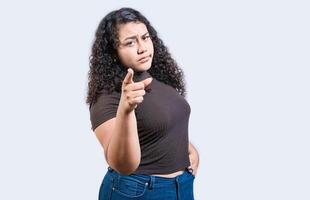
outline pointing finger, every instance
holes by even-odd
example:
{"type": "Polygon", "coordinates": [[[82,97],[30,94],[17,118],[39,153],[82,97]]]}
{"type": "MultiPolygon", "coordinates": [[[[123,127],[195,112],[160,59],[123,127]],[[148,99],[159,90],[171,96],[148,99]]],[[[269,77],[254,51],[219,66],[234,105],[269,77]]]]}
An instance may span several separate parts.
{"type": "Polygon", "coordinates": [[[127,73],[124,79],[123,83],[127,84],[134,83],[133,79],[134,71],[130,68],[128,68],[127,73]]]}

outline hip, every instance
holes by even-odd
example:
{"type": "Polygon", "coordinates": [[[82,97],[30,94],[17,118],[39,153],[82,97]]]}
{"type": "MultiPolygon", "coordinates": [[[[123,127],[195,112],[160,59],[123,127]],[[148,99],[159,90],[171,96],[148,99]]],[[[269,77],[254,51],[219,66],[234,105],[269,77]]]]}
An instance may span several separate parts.
{"type": "Polygon", "coordinates": [[[99,194],[99,200],[139,199],[141,200],[146,199],[150,200],[155,199],[184,199],[189,200],[194,199],[193,188],[195,176],[191,172],[190,170],[186,169],[183,171],[179,171],[180,174],[173,177],[163,177],[155,175],[134,174],[128,175],[121,175],[110,167],[108,167],[108,170],[105,175],[100,187],[99,194]]]}

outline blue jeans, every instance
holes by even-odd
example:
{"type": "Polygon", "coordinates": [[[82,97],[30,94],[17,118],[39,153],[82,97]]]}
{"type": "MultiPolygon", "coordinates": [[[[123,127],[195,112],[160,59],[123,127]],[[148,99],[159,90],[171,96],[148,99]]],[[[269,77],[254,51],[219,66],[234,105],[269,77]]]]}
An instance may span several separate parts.
{"type": "Polygon", "coordinates": [[[194,200],[193,188],[194,182],[195,177],[190,170],[186,168],[183,174],[177,176],[173,178],[168,178],[150,175],[136,174],[125,175],[121,175],[110,167],[108,167],[108,171],[105,175],[99,190],[99,200],[194,200]]]}

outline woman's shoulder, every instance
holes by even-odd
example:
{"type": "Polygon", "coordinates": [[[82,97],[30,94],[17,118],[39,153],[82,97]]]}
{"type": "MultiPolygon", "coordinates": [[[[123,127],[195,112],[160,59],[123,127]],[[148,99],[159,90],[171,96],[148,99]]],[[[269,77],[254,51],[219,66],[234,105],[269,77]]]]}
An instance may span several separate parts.
{"type": "Polygon", "coordinates": [[[98,96],[99,97],[106,97],[115,96],[119,96],[121,95],[120,92],[114,90],[110,91],[106,89],[101,89],[100,91],[99,89],[98,96]]]}
{"type": "Polygon", "coordinates": [[[118,103],[120,99],[121,95],[119,92],[115,91],[110,91],[103,89],[98,92],[98,95],[95,102],[92,103],[90,107],[95,107],[109,104],[118,103]]]}

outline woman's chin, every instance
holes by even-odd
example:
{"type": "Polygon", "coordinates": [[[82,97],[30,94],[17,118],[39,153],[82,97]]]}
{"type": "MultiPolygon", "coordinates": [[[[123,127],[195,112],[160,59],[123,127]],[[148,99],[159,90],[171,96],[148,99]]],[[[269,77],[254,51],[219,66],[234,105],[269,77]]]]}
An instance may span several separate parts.
{"type": "Polygon", "coordinates": [[[151,63],[140,63],[134,67],[136,68],[134,69],[137,69],[139,71],[145,71],[151,68],[151,63]]]}

